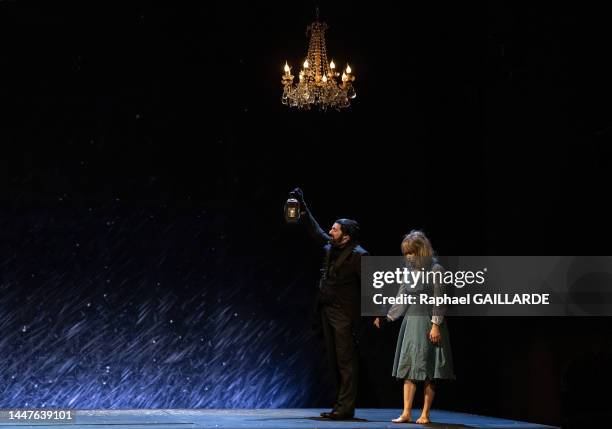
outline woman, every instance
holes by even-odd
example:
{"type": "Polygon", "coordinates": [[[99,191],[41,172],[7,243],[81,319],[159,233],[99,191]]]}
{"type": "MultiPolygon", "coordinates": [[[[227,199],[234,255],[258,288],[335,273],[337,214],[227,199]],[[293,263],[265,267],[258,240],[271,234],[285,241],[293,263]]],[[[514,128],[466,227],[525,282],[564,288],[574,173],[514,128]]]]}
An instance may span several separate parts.
{"type": "MultiPolygon", "coordinates": [[[[404,401],[403,413],[392,421],[396,423],[412,422],[411,411],[417,382],[424,382],[424,403],[421,415],[415,422],[421,424],[430,423],[429,415],[435,392],[435,381],[443,379],[455,379],[447,324],[443,316],[443,308],[417,304],[409,305],[396,304],[392,306],[385,318],[375,318],[374,325],[379,329],[384,323],[397,320],[403,315],[404,317],[398,337],[393,368],[393,376],[404,381],[403,393],[404,401]]],[[[408,268],[412,270],[437,271],[444,271],[443,267],[437,263],[430,241],[422,231],[413,230],[405,236],[401,244],[402,253],[405,257],[408,268]]],[[[442,285],[437,283],[424,285],[422,281],[415,285],[402,285],[398,294],[425,293],[425,287],[433,287],[435,296],[442,293],[442,285]]]]}

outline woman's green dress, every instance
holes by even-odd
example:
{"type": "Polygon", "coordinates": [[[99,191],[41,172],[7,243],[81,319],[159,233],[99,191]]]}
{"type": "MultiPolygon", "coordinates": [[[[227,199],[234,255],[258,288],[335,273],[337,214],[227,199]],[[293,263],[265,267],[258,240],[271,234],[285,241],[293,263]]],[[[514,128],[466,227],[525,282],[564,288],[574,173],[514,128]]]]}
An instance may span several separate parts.
{"type": "MultiPolygon", "coordinates": [[[[440,326],[441,340],[439,345],[433,344],[429,339],[429,335],[432,325],[433,306],[429,305],[414,304],[410,305],[394,305],[389,311],[388,318],[395,320],[404,315],[396,346],[393,368],[393,376],[402,379],[408,379],[416,381],[444,379],[455,379],[448,327],[448,322],[444,317],[440,326]]],[[[418,294],[424,292],[422,284],[412,289],[401,287],[399,293],[418,294]]],[[[434,265],[431,271],[444,270],[440,265],[434,265]]]]}

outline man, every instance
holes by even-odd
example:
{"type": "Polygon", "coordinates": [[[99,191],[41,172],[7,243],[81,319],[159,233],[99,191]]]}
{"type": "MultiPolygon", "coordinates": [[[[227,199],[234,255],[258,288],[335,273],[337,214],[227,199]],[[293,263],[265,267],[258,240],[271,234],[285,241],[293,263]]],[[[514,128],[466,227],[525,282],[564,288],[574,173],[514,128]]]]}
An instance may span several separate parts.
{"type": "Polygon", "coordinates": [[[324,248],[325,254],[318,294],[317,309],[320,316],[328,355],[332,369],[335,374],[336,398],[332,411],[321,413],[322,417],[338,420],[352,419],[354,415],[358,380],[358,359],[357,338],[360,319],[360,289],[361,257],[368,254],[359,244],[359,226],[356,221],[348,219],[337,219],[327,234],[322,230],[305,203],[301,188],[296,188],[292,193],[300,204],[305,226],[315,241],[324,248]]]}

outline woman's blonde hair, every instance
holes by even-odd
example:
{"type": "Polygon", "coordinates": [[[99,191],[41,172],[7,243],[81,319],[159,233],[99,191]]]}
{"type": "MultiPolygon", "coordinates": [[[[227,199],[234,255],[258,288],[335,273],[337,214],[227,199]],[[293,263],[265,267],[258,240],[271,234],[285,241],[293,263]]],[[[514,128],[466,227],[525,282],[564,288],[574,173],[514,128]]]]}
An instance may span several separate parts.
{"type": "Polygon", "coordinates": [[[429,240],[423,231],[417,230],[413,230],[404,236],[401,246],[402,254],[405,255],[410,253],[415,255],[415,263],[418,268],[423,268],[431,265],[435,256],[435,253],[429,240]]]}

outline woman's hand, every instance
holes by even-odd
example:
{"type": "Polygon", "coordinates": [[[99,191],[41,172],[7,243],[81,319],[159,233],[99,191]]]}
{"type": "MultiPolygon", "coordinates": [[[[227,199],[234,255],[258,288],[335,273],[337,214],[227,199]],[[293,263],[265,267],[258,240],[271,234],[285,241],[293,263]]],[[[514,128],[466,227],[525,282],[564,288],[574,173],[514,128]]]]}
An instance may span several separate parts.
{"type": "Polygon", "coordinates": [[[429,338],[431,342],[435,344],[439,344],[441,340],[441,336],[440,329],[438,325],[434,323],[432,323],[432,327],[429,334],[429,338]]]}
{"type": "Polygon", "coordinates": [[[377,317],[374,321],[374,326],[379,329],[380,329],[381,326],[381,322],[379,317],[377,317]]]}

